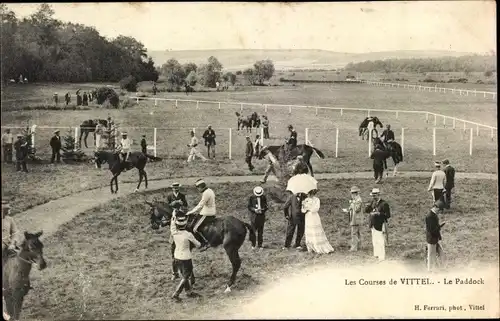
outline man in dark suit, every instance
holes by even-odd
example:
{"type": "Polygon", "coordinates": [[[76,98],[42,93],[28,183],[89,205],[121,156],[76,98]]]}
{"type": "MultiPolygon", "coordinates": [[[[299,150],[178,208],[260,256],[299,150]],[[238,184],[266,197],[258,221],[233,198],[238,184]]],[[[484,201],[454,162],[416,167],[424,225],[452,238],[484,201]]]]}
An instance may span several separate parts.
{"type": "Polygon", "coordinates": [[[28,172],[26,162],[26,160],[28,156],[28,144],[26,140],[22,134],[17,134],[17,139],[15,143],[14,144],[14,149],[16,153],[16,171],[21,171],[21,167],[22,165],[22,170],[27,173],[28,172]]]}
{"type": "Polygon", "coordinates": [[[294,195],[293,193],[289,192],[288,198],[283,207],[284,211],[285,217],[288,221],[288,224],[286,230],[286,237],[285,244],[283,249],[288,249],[290,246],[296,229],[297,229],[297,233],[295,241],[295,248],[298,250],[302,250],[301,241],[303,237],[305,229],[305,216],[301,209],[302,200],[305,198],[303,194],[294,195]]]}
{"type": "Polygon", "coordinates": [[[451,201],[451,192],[454,187],[455,171],[455,170],[450,164],[448,159],[446,159],[442,162],[444,166],[445,164],[444,171],[446,177],[445,190],[445,207],[446,209],[450,209],[451,201]]]}
{"type": "Polygon", "coordinates": [[[216,136],[215,132],[212,128],[210,124],[207,129],[204,133],[202,137],[204,138],[205,142],[205,146],[207,146],[207,155],[209,159],[210,157],[210,151],[212,151],[213,158],[215,158],[215,148],[216,142],[215,140],[216,136]]]}
{"type": "Polygon", "coordinates": [[[267,212],[268,208],[267,200],[262,187],[258,186],[253,189],[253,194],[249,198],[248,205],[248,209],[250,212],[250,220],[252,227],[256,230],[257,236],[257,247],[262,250],[263,246],[263,231],[266,218],[265,213],[267,212]]]}
{"type": "Polygon", "coordinates": [[[390,155],[388,151],[385,151],[380,148],[380,146],[376,146],[374,151],[372,152],[371,157],[373,160],[374,177],[377,184],[382,180],[383,176],[384,166],[386,167],[386,165],[385,161],[390,155]]]}
{"type": "Polygon", "coordinates": [[[253,145],[249,136],[246,136],[246,142],[245,157],[245,161],[247,164],[250,171],[253,171],[254,167],[252,164],[252,158],[254,151],[253,145]]]}
{"type": "Polygon", "coordinates": [[[141,150],[143,154],[147,154],[147,148],[146,135],[142,135],[142,138],[140,143],[141,147],[141,150]]]}
{"type": "Polygon", "coordinates": [[[431,271],[437,263],[437,258],[443,254],[439,241],[442,239],[440,231],[444,223],[439,225],[439,219],[438,215],[442,210],[446,204],[441,200],[437,200],[427,215],[425,219],[426,229],[427,253],[427,267],[428,271],[431,271]]]}
{"type": "MultiPolygon", "coordinates": [[[[180,192],[180,184],[176,182],[171,185],[172,193],[167,195],[167,202],[170,207],[175,211],[182,210],[185,214],[188,205],[185,194],[180,192]]],[[[171,247],[172,263],[172,280],[178,277],[178,271],[177,267],[174,263],[175,242],[173,241],[173,237],[171,233],[170,238],[171,247]]]]}
{"type": "Polygon", "coordinates": [[[374,256],[381,260],[385,260],[385,247],[388,242],[388,231],[387,227],[388,219],[391,217],[389,204],[385,200],[381,199],[380,194],[380,190],[377,188],[373,188],[370,194],[372,197],[372,201],[367,205],[365,209],[365,213],[370,213],[370,222],[369,226],[372,232],[372,240],[374,251],[374,256]]]}
{"type": "Polygon", "coordinates": [[[60,152],[62,144],[61,143],[61,139],[59,135],[60,131],[59,130],[55,130],[57,131],[54,131],[54,135],[51,139],[50,141],[50,145],[52,150],[51,163],[54,163],[54,160],[57,159],[57,163],[60,163],[60,156],[61,158],[60,152]]]}

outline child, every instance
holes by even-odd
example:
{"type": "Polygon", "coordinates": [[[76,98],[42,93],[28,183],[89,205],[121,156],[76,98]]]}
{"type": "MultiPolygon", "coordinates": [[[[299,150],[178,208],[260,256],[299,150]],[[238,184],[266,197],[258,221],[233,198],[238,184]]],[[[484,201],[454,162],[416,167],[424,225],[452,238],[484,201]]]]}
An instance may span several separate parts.
{"type": "Polygon", "coordinates": [[[142,135],[142,138],[140,143],[141,145],[141,149],[143,154],[146,154],[147,152],[147,148],[146,135],[142,135]]]}

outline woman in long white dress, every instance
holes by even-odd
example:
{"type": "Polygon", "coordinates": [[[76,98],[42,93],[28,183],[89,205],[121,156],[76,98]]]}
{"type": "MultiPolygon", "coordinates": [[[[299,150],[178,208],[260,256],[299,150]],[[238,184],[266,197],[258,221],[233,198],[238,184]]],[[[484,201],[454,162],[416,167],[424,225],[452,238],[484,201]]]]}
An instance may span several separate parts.
{"type": "Polygon", "coordinates": [[[305,213],[305,241],[308,252],[314,252],[320,254],[326,254],[335,251],[328,241],[322,226],[321,220],[319,215],[320,201],[318,197],[316,197],[317,190],[311,190],[309,193],[307,198],[302,202],[302,212],[305,213]]]}

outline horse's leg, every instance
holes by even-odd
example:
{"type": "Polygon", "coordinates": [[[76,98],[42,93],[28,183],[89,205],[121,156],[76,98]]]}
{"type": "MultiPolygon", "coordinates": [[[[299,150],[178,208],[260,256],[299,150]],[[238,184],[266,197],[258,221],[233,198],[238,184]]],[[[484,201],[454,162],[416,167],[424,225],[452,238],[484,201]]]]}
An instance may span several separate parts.
{"type": "Polygon", "coordinates": [[[311,176],[314,177],[313,169],[311,164],[310,161],[309,157],[306,161],[306,164],[309,169],[311,176]]]}
{"type": "Polygon", "coordinates": [[[13,310],[11,316],[12,320],[19,320],[20,315],[24,298],[25,295],[24,290],[15,290],[12,299],[13,300],[12,304],[13,310]]]}
{"type": "Polygon", "coordinates": [[[145,187],[147,190],[148,186],[148,180],[146,171],[143,169],[142,169],[144,180],[145,178],[145,187]]]}
{"type": "Polygon", "coordinates": [[[87,141],[87,140],[89,133],[88,131],[85,131],[84,138],[84,143],[86,148],[88,148],[87,141]]]}
{"type": "Polygon", "coordinates": [[[113,186],[113,182],[116,177],[114,174],[110,181],[110,187],[112,195],[114,193],[113,186]]]}
{"type": "Polygon", "coordinates": [[[231,291],[231,287],[234,283],[236,279],[237,272],[239,271],[241,264],[241,259],[238,252],[238,248],[237,248],[232,244],[225,244],[224,247],[227,254],[232,265],[232,273],[228,284],[224,292],[227,293],[231,291]]]}
{"type": "Polygon", "coordinates": [[[117,174],[115,178],[115,188],[116,186],[115,193],[119,192],[118,191],[118,176],[119,176],[121,172],[117,173],[117,174]]]}
{"type": "Polygon", "coordinates": [[[134,192],[138,192],[139,189],[142,182],[143,175],[141,170],[139,169],[138,168],[139,176],[139,182],[134,192]]]}
{"type": "Polygon", "coordinates": [[[8,315],[12,318],[14,313],[14,301],[11,293],[7,295],[4,298],[6,306],[6,311],[8,315]]]}

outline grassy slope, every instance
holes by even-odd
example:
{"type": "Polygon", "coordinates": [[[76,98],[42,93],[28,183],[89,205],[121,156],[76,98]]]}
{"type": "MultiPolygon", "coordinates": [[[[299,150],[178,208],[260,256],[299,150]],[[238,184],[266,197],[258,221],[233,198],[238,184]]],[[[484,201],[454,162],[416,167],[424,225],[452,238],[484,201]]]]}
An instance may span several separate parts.
{"type": "MultiPolygon", "coordinates": [[[[265,244],[268,248],[258,254],[251,251],[248,240],[242,247],[243,266],[231,299],[221,301],[222,291],[230,270],[230,265],[222,249],[212,249],[203,253],[195,253],[195,272],[198,276],[196,289],[203,297],[174,305],[168,299],[176,284],[169,280],[170,260],[167,230],[157,232],[150,230],[142,195],[132,195],[124,199],[118,199],[104,206],[82,214],[44,242],[49,267],[46,271],[33,273],[35,291],[26,298],[24,316],[29,318],[84,319],[158,318],[177,319],[219,315],[248,296],[254,296],[259,284],[263,284],[278,271],[285,271],[287,265],[292,264],[297,268],[328,262],[341,265],[360,264],[371,261],[370,235],[367,226],[362,229],[363,250],[356,254],[348,253],[349,233],[346,216],[340,210],[346,203],[350,186],[355,184],[361,187],[364,200],[368,200],[372,181],[360,180],[339,180],[335,181],[320,181],[321,217],[326,233],[336,252],[326,256],[317,256],[293,251],[285,252],[279,250],[284,239],[285,221],[278,204],[272,204],[265,230],[265,244]]],[[[498,220],[496,199],[488,192],[496,189],[496,181],[460,180],[457,184],[453,211],[442,215],[441,221],[447,223],[443,231],[443,245],[447,252],[449,270],[480,261],[498,263],[498,220]]],[[[405,180],[396,178],[392,183],[382,185],[383,198],[391,204],[393,216],[390,223],[390,245],[387,250],[389,259],[401,261],[422,270],[425,239],[423,219],[429,208],[431,201],[426,189],[428,181],[424,179],[405,180]]],[[[233,215],[246,221],[246,203],[254,184],[226,184],[212,186],[216,192],[218,210],[221,215],[233,215]]],[[[200,196],[191,188],[186,189],[190,206],[196,202],[200,196]]],[[[165,198],[165,190],[147,194],[148,200],[154,197],[165,198]]]]}
{"type": "MultiPolygon", "coordinates": [[[[69,130],[68,125],[75,125],[85,119],[111,116],[122,126],[142,126],[168,128],[158,130],[158,154],[171,159],[164,162],[148,164],[146,168],[150,179],[155,178],[218,175],[240,175],[249,174],[243,159],[244,135],[233,132],[232,143],[233,160],[227,160],[229,137],[227,127],[235,127],[234,112],[239,110],[239,105],[222,105],[221,112],[217,111],[217,105],[201,104],[198,111],[194,103],[179,103],[178,109],[165,102],[154,108],[153,102],[141,102],[139,106],[122,110],[95,109],[87,111],[19,111],[2,113],[2,126],[20,125],[29,120],[39,125],[60,126],[64,136],[69,130]],[[218,133],[217,161],[205,164],[194,164],[189,166],[181,160],[187,157],[188,130],[196,126],[199,137],[206,124],[212,124],[218,133]]],[[[253,87],[249,92],[219,93],[194,93],[189,99],[254,102],[285,104],[301,104],[357,108],[372,108],[414,110],[428,110],[489,124],[496,125],[496,118],[491,117],[496,111],[496,106],[492,101],[478,97],[463,97],[439,93],[422,93],[397,89],[386,89],[367,86],[313,85],[287,86],[275,88],[253,87]]],[[[265,144],[281,144],[286,134],[286,124],[294,124],[299,134],[299,141],[303,141],[305,127],[309,128],[309,140],[327,155],[327,159],[323,160],[313,157],[312,163],[316,172],[343,172],[363,170],[371,170],[371,163],[367,156],[367,142],[358,140],[357,127],[365,115],[361,112],[345,111],[342,117],[338,111],[319,110],[317,117],[313,110],[293,109],[291,116],[281,108],[271,107],[268,111],[272,139],[265,144]],[[335,154],[335,127],[340,128],[339,147],[339,158],[332,158],[335,154]]],[[[400,165],[400,170],[429,170],[434,159],[449,158],[459,171],[496,173],[498,161],[496,136],[492,141],[487,131],[481,130],[479,137],[474,136],[474,153],[472,157],[468,156],[469,135],[461,130],[451,130],[451,122],[447,123],[447,129],[438,129],[436,158],[432,156],[432,117],[427,125],[423,120],[423,116],[410,116],[381,113],[380,117],[384,123],[390,121],[398,141],[401,127],[405,127],[405,162],[400,165]]],[[[108,170],[98,171],[91,165],[84,164],[80,166],[31,166],[32,174],[26,175],[15,173],[13,166],[2,166],[2,185],[6,196],[15,196],[15,208],[20,211],[35,205],[84,189],[107,185],[110,178],[108,170]],[[46,187],[34,189],[34,185],[46,187]],[[75,171],[79,173],[75,180],[75,171]]],[[[45,160],[51,156],[48,142],[52,133],[52,129],[39,129],[37,133],[37,149],[45,160]]],[[[50,98],[54,90],[53,86],[38,86],[31,85],[5,93],[17,97],[27,89],[32,91],[25,95],[41,95],[50,98]]],[[[152,130],[127,128],[130,135],[137,143],[144,132],[152,141],[152,130]]],[[[123,181],[137,181],[137,175],[135,170],[120,176],[123,181]]],[[[267,164],[257,160],[255,173],[262,175],[267,164]]],[[[162,93],[161,97],[176,97],[186,99],[185,95],[162,93]]],[[[56,91],[69,90],[73,85],[58,85],[56,91]]],[[[254,111],[263,112],[261,108],[252,109],[246,105],[244,115],[254,111]]],[[[89,147],[94,146],[90,136],[89,147]]],[[[442,127],[442,119],[437,122],[442,127]]],[[[457,123],[459,129],[463,124],[457,123]]]]}

